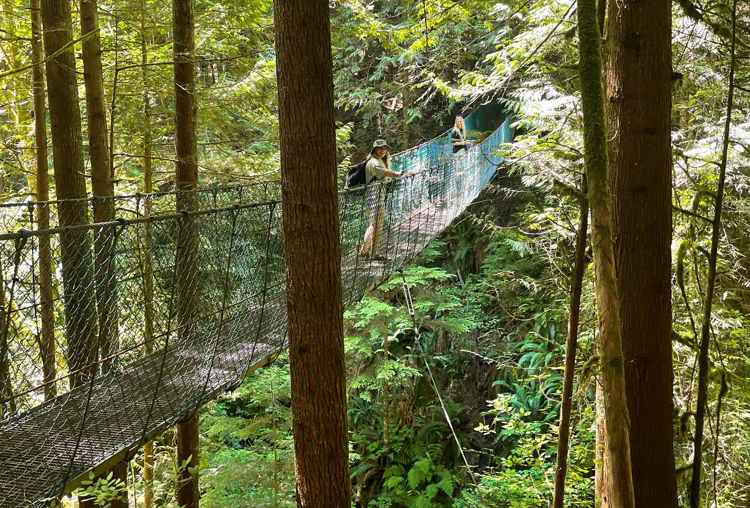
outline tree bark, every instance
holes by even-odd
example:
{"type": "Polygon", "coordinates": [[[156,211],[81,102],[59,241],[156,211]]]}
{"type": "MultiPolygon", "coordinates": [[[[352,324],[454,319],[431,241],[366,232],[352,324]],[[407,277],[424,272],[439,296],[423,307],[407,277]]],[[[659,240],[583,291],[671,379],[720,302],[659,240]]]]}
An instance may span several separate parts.
{"type": "Polygon", "coordinates": [[[603,390],[601,384],[597,382],[596,391],[596,434],[595,451],[596,455],[595,470],[595,508],[609,508],[611,505],[610,485],[608,473],[606,448],[607,450],[606,431],[606,423],[604,415],[604,405],[603,390]]]}
{"type": "MultiPolygon", "coordinates": [[[[99,29],[96,0],[80,0],[81,30],[82,34],[95,33],[83,42],[82,54],[88,123],[88,135],[93,197],[94,221],[98,223],[111,221],[115,215],[113,182],[111,176],[109,151],[107,137],[107,125],[101,57],[99,29]]],[[[117,325],[117,314],[114,255],[115,239],[112,228],[96,229],[95,252],[96,294],[99,330],[99,346],[101,357],[106,358],[118,350],[117,325]]],[[[107,370],[113,361],[103,361],[102,369],[107,370]]]]}
{"type": "Polygon", "coordinates": [[[583,195],[580,201],[580,221],[576,239],[575,262],[573,274],[571,281],[569,325],[566,349],[566,355],[559,436],[557,454],[557,461],[554,496],[554,508],[563,508],[565,481],[567,469],[568,446],[570,433],[570,417],[572,405],[572,397],[580,311],[580,305],[584,272],[586,267],[585,255],[588,225],[588,202],[586,197],[587,187],[584,177],[582,188],[583,195]]]}
{"type": "Polygon", "coordinates": [[[604,38],[605,34],[606,10],[607,4],[607,0],[598,0],[597,15],[597,22],[599,27],[600,33],[600,37],[604,38]]]}
{"type": "Polygon", "coordinates": [[[596,298],[599,317],[599,333],[598,352],[607,434],[608,472],[611,488],[611,505],[615,508],[634,508],[628,425],[629,421],[625,390],[623,353],[622,346],[612,230],[612,220],[607,182],[607,147],[602,86],[601,39],[597,21],[596,0],[578,0],[578,18],[581,92],[584,121],[584,135],[586,172],[589,188],[588,196],[592,211],[592,238],[596,276],[596,298]]]}
{"type": "MultiPolygon", "coordinates": [[[[148,56],[146,40],[146,0],[141,0],[141,54],[143,89],[144,135],[143,143],[144,160],[144,190],[146,194],[144,206],[144,215],[151,216],[151,198],[150,194],[153,190],[152,156],[151,120],[148,69],[148,56]]],[[[152,354],[154,347],[153,341],[154,337],[153,329],[154,307],[153,303],[154,289],[153,267],[151,250],[152,242],[152,231],[150,222],[143,225],[145,234],[143,259],[144,269],[144,319],[145,349],[147,354],[152,354]]],[[[143,448],[144,458],[144,508],[153,508],[153,490],[154,468],[153,443],[152,441],[145,444],[143,448]]]]}
{"type": "Polygon", "coordinates": [[[154,464],[153,445],[153,441],[150,441],[143,446],[144,459],[144,471],[143,475],[144,483],[144,508],[152,508],[153,504],[153,494],[154,464]]]}
{"type": "MultiPolygon", "coordinates": [[[[610,491],[609,482],[607,474],[606,451],[606,425],[604,417],[604,406],[601,386],[597,382],[596,391],[595,418],[596,418],[595,451],[596,462],[595,469],[595,508],[609,508],[610,491]]],[[[607,0],[598,0],[597,15],[597,21],[601,39],[605,37],[606,10],[607,0]]]]}
{"type": "Polygon", "coordinates": [[[178,425],[177,442],[177,459],[180,466],[179,477],[179,484],[177,492],[177,503],[180,508],[199,508],[199,476],[197,468],[199,463],[199,424],[198,411],[196,410],[183,422],[178,425]]]}
{"type": "MultiPolygon", "coordinates": [[[[4,267],[0,259],[0,399],[5,399],[12,396],[12,390],[10,384],[9,357],[9,346],[6,321],[11,318],[6,310],[5,303],[5,276],[4,267]]],[[[6,414],[12,412],[6,408],[6,403],[0,403],[0,420],[4,419],[6,414]]]]}
{"type": "MultiPolygon", "coordinates": [[[[50,211],[45,202],[49,200],[49,175],[47,142],[45,92],[42,40],[42,25],[40,0],[31,0],[32,54],[32,61],[35,65],[32,70],[35,130],[36,174],[36,200],[43,203],[37,207],[37,222],[39,230],[50,229],[50,211]]],[[[39,268],[41,328],[40,333],[40,354],[42,362],[45,400],[49,400],[55,397],[57,392],[54,380],[56,376],[56,346],[54,334],[54,312],[53,308],[54,292],[50,237],[46,235],[39,235],[39,268]]]]}
{"type": "MultiPolygon", "coordinates": [[[[153,192],[152,151],[151,116],[148,71],[148,55],[146,41],[146,34],[145,19],[146,11],[145,0],[141,0],[141,70],[144,89],[143,94],[144,129],[143,149],[144,155],[143,161],[144,183],[144,191],[147,195],[144,204],[144,212],[147,217],[151,214],[151,198],[149,194],[153,192]]],[[[153,303],[153,295],[154,287],[151,249],[152,237],[151,224],[145,224],[144,260],[144,297],[145,301],[144,316],[144,321],[146,345],[146,351],[149,355],[153,350],[153,318],[154,314],[153,303]]]]}
{"type": "Polygon", "coordinates": [[[639,506],[677,507],[677,496],[672,431],[673,406],[672,387],[671,237],[672,231],[671,162],[671,2],[664,0],[646,4],[634,2],[610,2],[607,93],[609,106],[610,171],[609,179],[613,197],[613,217],[618,288],[625,371],[635,502],[639,506]]]}
{"type": "MultiPolygon", "coordinates": [[[[177,207],[179,211],[195,210],[194,193],[189,192],[197,187],[198,176],[196,127],[197,113],[194,55],[194,9],[192,0],[173,0],[174,63],[176,146],[176,167],[177,207]]],[[[186,215],[180,220],[176,256],[177,312],[178,341],[189,341],[193,333],[197,307],[198,290],[197,279],[198,230],[195,216],[186,215]]],[[[197,467],[199,463],[198,430],[198,413],[196,409],[183,423],[178,424],[177,450],[181,481],[178,487],[177,500],[180,507],[195,508],[199,506],[199,477],[197,467]]]]}
{"type": "Polygon", "coordinates": [[[690,493],[690,508],[699,508],[701,504],[700,499],[702,467],[702,453],[703,437],[708,396],[708,353],[710,341],[712,305],[716,283],[717,271],[718,249],[721,231],[721,219],[728,158],[728,150],[730,142],[730,131],[734,101],[736,54],[737,0],[734,0],[732,10],[732,25],[731,54],[728,95],[722,152],[712,225],[712,237],[709,261],[708,280],[705,294],[699,356],[699,378],[695,420],[696,424],[692,477],[690,493]]]}
{"type": "MultiPolygon", "coordinates": [[[[91,241],[89,233],[85,229],[60,232],[66,332],[71,387],[77,386],[94,374],[98,354],[97,339],[97,315],[93,296],[94,284],[91,261],[91,241]]],[[[54,168],[57,198],[62,200],[86,198],[81,123],[74,55],[72,47],[46,62],[54,168]]],[[[71,7],[69,0],[42,0],[45,52],[50,56],[72,41],[71,7]]],[[[89,219],[85,199],[71,202],[62,202],[58,205],[60,226],[87,224],[89,219]]]]}
{"type": "Polygon", "coordinates": [[[348,453],[341,289],[340,243],[338,217],[338,204],[335,173],[336,163],[333,88],[329,9],[328,0],[276,0],[275,5],[276,40],[281,143],[281,160],[283,219],[288,287],[287,292],[293,415],[296,459],[297,501],[299,507],[342,508],[351,506],[348,453]]]}
{"type": "MultiPolygon", "coordinates": [[[[112,468],[113,479],[120,479],[126,486],[128,482],[128,471],[129,461],[126,460],[121,461],[112,468]]],[[[128,508],[129,504],[128,499],[128,490],[122,493],[111,503],[110,508],[128,508]]]]}

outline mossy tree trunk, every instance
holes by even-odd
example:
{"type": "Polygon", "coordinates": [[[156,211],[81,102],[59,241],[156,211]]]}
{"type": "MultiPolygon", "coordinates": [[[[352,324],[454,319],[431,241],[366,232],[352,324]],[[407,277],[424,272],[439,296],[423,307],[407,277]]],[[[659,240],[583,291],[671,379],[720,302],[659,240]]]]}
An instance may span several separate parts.
{"type": "Polygon", "coordinates": [[[604,414],[604,402],[603,389],[600,383],[596,383],[596,408],[595,412],[596,416],[595,457],[595,508],[608,508],[611,506],[610,499],[610,485],[607,464],[607,457],[606,450],[607,446],[606,435],[606,422],[604,414]]]}
{"type": "MultiPolygon", "coordinates": [[[[143,84],[143,116],[144,120],[143,129],[143,154],[144,191],[146,195],[144,206],[144,215],[149,216],[151,212],[151,199],[149,195],[153,190],[151,116],[149,86],[146,15],[146,0],[141,0],[141,69],[143,84]]],[[[147,354],[151,354],[154,349],[154,329],[153,325],[154,317],[154,284],[152,250],[152,231],[151,224],[147,222],[144,226],[143,262],[144,286],[144,319],[145,349],[147,354]]],[[[144,462],[143,476],[144,484],[144,508],[153,508],[154,452],[153,442],[150,441],[143,446],[144,462]]]]}
{"type": "Polygon", "coordinates": [[[607,179],[607,147],[602,86],[601,36],[597,21],[596,0],[578,0],[579,66],[584,125],[585,164],[589,190],[588,195],[592,213],[592,238],[596,276],[596,298],[599,317],[599,330],[598,345],[600,382],[602,387],[605,419],[606,423],[607,463],[611,494],[610,505],[614,508],[634,508],[632,473],[630,457],[629,421],[625,389],[624,367],[620,326],[620,304],[618,299],[609,191],[607,179]]]}
{"type": "Polygon", "coordinates": [[[584,177],[582,188],[583,195],[580,200],[580,212],[579,225],[576,237],[575,262],[571,282],[568,336],[567,341],[559,437],[558,442],[555,484],[553,504],[554,508],[563,508],[565,481],[568,462],[568,447],[570,432],[570,417],[572,406],[573,385],[580,313],[580,308],[583,279],[586,267],[585,254],[587,242],[588,222],[589,209],[586,195],[587,189],[586,181],[584,177]]]}

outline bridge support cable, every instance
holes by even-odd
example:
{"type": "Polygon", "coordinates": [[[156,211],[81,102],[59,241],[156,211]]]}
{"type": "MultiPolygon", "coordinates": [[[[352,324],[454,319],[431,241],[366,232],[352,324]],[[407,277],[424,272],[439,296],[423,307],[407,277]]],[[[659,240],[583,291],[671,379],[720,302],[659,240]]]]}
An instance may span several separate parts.
{"type": "Polygon", "coordinates": [[[458,437],[442,397],[425,352],[421,344],[421,337],[420,328],[417,319],[409,286],[402,270],[399,270],[402,280],[402,287],[404,295],[404,303],[412,322],[413,330],[415,337],[414,339],[419,355],[422,359],[430,379],[433,390],[440,404],[445,420],[449,427],[468,473],[473,483],[479,487],[479,484],[466,457],[463,447],[458,437]]]}

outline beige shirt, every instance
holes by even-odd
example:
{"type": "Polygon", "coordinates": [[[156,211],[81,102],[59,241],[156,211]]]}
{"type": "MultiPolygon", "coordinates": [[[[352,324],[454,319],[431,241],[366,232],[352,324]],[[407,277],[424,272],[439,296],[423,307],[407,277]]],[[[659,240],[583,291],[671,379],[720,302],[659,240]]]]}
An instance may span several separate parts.
{"type": "Polygon", "coordinates": [[[384,163],[379,159],[371,155],[366,165],[366,183],[370,183],[374,179],[383,179],[385,175],[385,171],[388,169],[384,163]]]}

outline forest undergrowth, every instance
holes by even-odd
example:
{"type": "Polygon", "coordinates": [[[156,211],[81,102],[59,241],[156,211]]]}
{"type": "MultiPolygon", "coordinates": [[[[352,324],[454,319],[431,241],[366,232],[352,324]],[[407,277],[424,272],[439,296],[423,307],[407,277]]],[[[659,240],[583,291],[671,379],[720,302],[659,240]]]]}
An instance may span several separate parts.
{"type": "MultiPolygon", "coordinates": [[[[350,465],[356,507],[536,507],[548,504],[553,488],[566,316],[565,267],[551,267],[548,252],[541,250],[519,228],[519,222],[542,204],[497,183],[439,239],[430,244],[415,263],[376,288],[345,313],[350,437],[350,465]],[[402,281],[406,280],[411,292],[417,328],[405,305],[402,281]],[[447,424],[443,406],[454,427],[473,479],[447,424]],[[508,215],[508,201],[496,197],[513,193],[519,210],[508,215]],[[443,400],[442,406],[432,385],[431,374],[443,400]]],[[[240,389],[205,408],[201,417],[204,438],[203,505],[208,507],[295,506],[288,359],[282,355],[274,364],[247,378],[240,389]]],[[[594,445],[593,376],[590,371],[577,390],[568,492],[569,506],[593,506],[594,445]]],[[[583,352],[591,348],[592,332],[582,336],[583,352]]],[[[562,237],[562,252],[573,247],[562,237]]]]}

